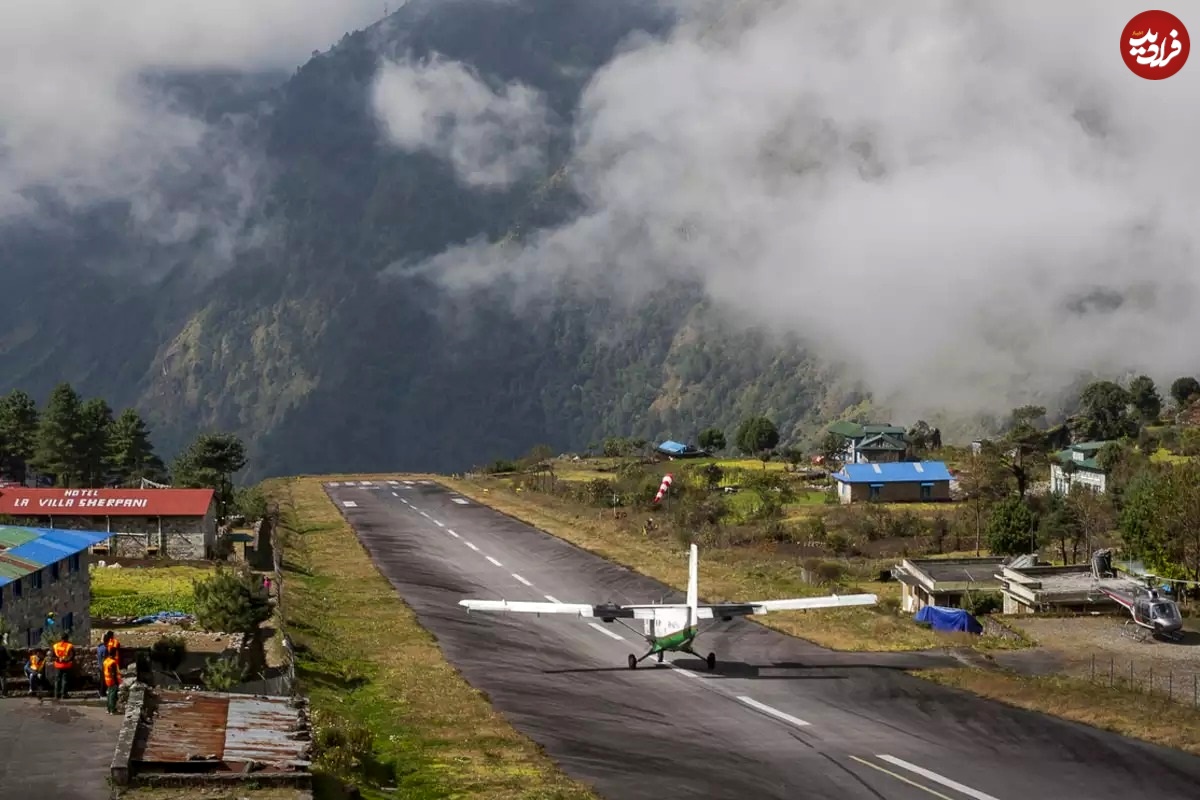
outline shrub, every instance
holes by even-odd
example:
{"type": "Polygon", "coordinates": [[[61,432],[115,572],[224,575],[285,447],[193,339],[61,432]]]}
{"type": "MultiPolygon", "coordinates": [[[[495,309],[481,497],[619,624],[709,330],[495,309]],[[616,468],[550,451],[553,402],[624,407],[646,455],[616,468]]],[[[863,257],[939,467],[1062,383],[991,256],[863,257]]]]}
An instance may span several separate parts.
{"type": "Polygon", "coordinates": [[[208,631],[236,632],[251,633],[269,617],[271,612],[266,591],[258,577],[244,567],[238,571],[222,568],[212,578],[192,584],[195,601],[195,615],[198,623],[208,631]]]}
{"type": "Polygon", "coordinates": [[[344,719],[320,710],[314,710],[312,720],[314,761],[326,771],[346,779],[360,772],[372,760],[374,748],[374,734],[364,726],[351,723],[344,719]]]}
{"type": "Polygon", "coordinates": [[[1002,596],[997,592],[989,592],[983,593],[973,592],[965,596],[963,600],[963,609],[975,616],[979,616],[999,611],[1002,607],[1002,596]]]}
{"type": "Polygon", "coordinates": [[[215,657],[208,660],[201,674],[201,680],[205,687],[211,691],[225,692],[242,682],[245,672],[243,667],[236,657],[226,658],[215,657]]]}
{"type": "Polygon", "coordinates": [[[816,570],[816,575],[819,581],[823,584],[833,586],[840,584],[846,573],[845,566],[837,562],[829,561],[820,563],[816,570]]]}

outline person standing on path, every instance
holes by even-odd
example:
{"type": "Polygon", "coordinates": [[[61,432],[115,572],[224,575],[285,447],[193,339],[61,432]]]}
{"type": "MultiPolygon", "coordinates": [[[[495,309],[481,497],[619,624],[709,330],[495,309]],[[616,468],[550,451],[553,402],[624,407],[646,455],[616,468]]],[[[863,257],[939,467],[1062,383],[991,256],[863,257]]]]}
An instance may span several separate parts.
{"type": "Polygon", "coordinates": [[[104,683],[107,695],[107,713],[114,716],[117,712],[117,701],[120,677],[117,660],[110,654],[103,662],[103,669],[104,683]]]}
{"type": "Polygon", "coordinates": [[[74,664],[74,646],[69,642],[69,633],[63,632],[59,641],[53,645],[55,673],[55,680],[54,693],[55,699],[67,699],[68,693],[68,673],[74,664]]]}
{"type": "Polygon", "coordinates": [[[98,689],[100,696],[105,696],[106,690],[104,671],[104,664],[109,655],[108,648],[108,641],[112,634],[111,631],[105,633],[101,642],[96,648],[97,677],[99,678],[98,689]]]}

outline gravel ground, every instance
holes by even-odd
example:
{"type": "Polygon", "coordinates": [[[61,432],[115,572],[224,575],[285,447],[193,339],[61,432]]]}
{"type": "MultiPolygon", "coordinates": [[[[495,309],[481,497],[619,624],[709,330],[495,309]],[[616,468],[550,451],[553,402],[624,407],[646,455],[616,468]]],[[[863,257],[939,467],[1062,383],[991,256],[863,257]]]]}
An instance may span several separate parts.
{"type": "Polygon", "coordinates": [[[1009,623],[1022,630],[1041,645],[1036,650],[995,654],[999,665],[1029,674],[1061,673],[1091,679],[1103,684],[1130,685],[1143,690],[1152,689],[1188,703],[1200,703],[1200,633],[1189,631],[1181,644],[1148,640],[1140,642],[1126,634],[1132,626],[1125,626],[1122,619],[1116,616],[1088,618],[1008,618],[1009,623]]]}

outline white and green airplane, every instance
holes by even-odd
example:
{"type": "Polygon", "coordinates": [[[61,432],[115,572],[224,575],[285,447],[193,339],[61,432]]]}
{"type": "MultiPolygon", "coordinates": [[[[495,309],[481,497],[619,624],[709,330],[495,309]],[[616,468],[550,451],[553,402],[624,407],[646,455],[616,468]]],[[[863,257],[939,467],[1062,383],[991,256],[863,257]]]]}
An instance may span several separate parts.
{"type": "MultiPolygon", "coordinates": [[[[778,611],[873,605],[878,601],[875,594],[863,594],[707,604],[698,603],[698,548],[694,543],[690,548],[689,575],[686,603],[630,605],[464,599],[458,603],[469,611],[564,614],[587,618],[598,618],[607,623],[628,619],[644,620],[644,631],[640,632],[625,623],[621,624],[646,640],[650,647],[640,658],[631,653],[628,657],[628,667],[633,670],[640,662],[654,654],[661,663],[667,651],[682,652],[702,658],[692,647],[701,620],[729,621],[733,618],[778,611]]],[[[716,666],[715,654],[710,652],[704,659],[710,671],[716,666]]]]}

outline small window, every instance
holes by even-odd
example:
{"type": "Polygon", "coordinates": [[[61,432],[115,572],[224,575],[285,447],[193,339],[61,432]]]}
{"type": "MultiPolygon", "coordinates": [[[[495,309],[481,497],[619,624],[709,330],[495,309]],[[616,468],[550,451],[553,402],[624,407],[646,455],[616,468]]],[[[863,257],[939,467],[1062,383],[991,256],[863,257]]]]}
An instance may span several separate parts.
{"type": "Polygon", "coordinates": [[[920,488],[920,496],[921,500],[932,500],[932,486],[926,485],[922,485],[920,488]]]}
{"type": "Polygon", "coordinates": [[[51,582],[57,582],[60,578],[60,562],[54,562],[51,566],[51,582]]]}
{"type": "Polygon", "coordinates": [[[36,590],[42,589],[43,575],[43,570],[38,570],[31,575],[33,588],[36,590]]]}
{"type": "Polygon", "coordinates": [[[880,499],[880,487],[875,486],[871,486],[869,489],[869,500],[875,501],[880,499]]]}
{"type": "Polygon", "coordinates": [[[13,583],[13,594],[14,598],[19,598],[23,596],[23,579],[17,578],[13,583]]]}
{"type": "Polygon", "coordinates": [[[0,610],[2,610],[4,606],[4,598],[5,590],[3,586],[0,586],[0,610]]]}
{"type": "Polygon", "coordinates": [[[70,573],[74,574],[80,571],[80,553],[75,553],[70,558],[70,573]]]}
{"type": "Polygon", "coordinates": [[[73,630],[73,612],[68,612],[63,618],[63,631],[69,633],[73,630]]]}

